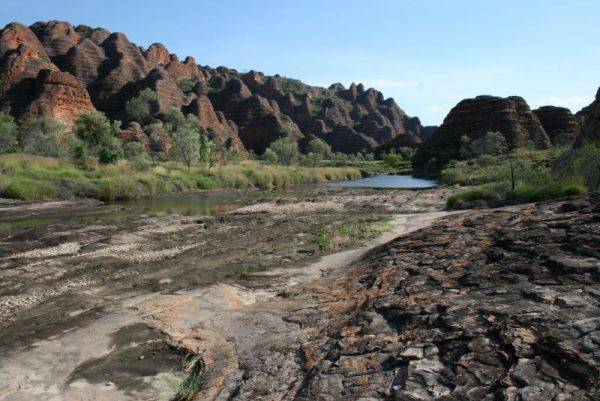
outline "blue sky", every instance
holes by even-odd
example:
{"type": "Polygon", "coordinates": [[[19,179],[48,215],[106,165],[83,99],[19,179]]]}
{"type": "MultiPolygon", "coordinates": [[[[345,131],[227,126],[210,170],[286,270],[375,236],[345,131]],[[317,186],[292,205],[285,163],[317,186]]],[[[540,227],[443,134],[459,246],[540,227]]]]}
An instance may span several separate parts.
{"type": "Polygon", "coordinates": [[[363,82],[382,91],[386,97],[393,97],[408,114],[419,116],[424,124],[440,124],[450,108],[462,99],[482,94],[523,96],[532,107],[548,104],[563,105],[576,111],[591,102],[600,84],[600,37],[597,26],[600,15],[600,2],[596,0],[557,1],[553,0],[505,0],[501,2],[482,0],[284,0],[146,1],[80,0],[0,0],[0,25],[16,20],[27,25],[39,20],[59,19],[123,32],[138,45],[147,46],[154,42],[161,42],[182,58],[192,54],[200,64],[223,65],[245,71],[252,69],[297,78],[311,84],[326,86],[334,82],[363,82]]]}

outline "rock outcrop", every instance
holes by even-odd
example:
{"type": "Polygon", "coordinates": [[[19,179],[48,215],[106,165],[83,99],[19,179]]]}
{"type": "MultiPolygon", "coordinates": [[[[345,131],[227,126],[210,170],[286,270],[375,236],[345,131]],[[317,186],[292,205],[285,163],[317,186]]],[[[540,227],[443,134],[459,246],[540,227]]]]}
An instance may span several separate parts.
{"type": "Polygon", "coordinates": [[[532,112],[524,99],[516,96],[505,98],[486,96],[480,96],[475,98],[463,100],[450,111],[443,123],[419,149],[413,162],[416,169],[422,169],[428,161],[434,170],[438,170],[450,160],[459,158],[461,139],[464,135],[471,139],[479,139],[489,132],[500,132],[505,138],[511,148],[523,147],[531,140],[537,148],[547,148],[550,144],[550,140],[536,115],[532,112]]]}
{"type": "Polygon", "coordinates": [[[38,76],[35,85],[35,99],[28,106],[21,119],[23,121],[39,116],[45,116],[54,118],[63,121],[67,126],[71,126],[79,114],[83,111],[95,110],[88,94],[84,87],[70,74],[66,72],[43,70],[38,76]]]}
{"type": "Polygon", "coordinates": [[[581,146],[585,140],[596,141],[600,141],[600,89],[599,89],[593,102],[576,114],[576,116],[580,122],[581,126],[581,131],[576,140],[576,146],[581,146]]]}
{"type": "Polygon", "coordinates": [[[573,144],[580,132],[581,128],[579,123],[569,109],[563,107],[549,106],[544,106],[532,111],[537,116],[545,131],[554,145],[561,146],[573,144]]]}
{"type": "MultiPolygon", "coordinates": [[[[279,306],[285,310],[282,318],[273,318],[274,301],[245,308],[247,323],[263,315],[262,324],[278,327],[276,334],[263,329],[257,337],[236,342],[233,352],[225,353],[223,343],[208,351],[205,386],[197,398],[205,400],[235,400],[272,399],[306,401],[312,400],[495,401],[596,400],[600,398],[600,261],[598,233],[600,229],[600,196],[593,196],[449,216],[431,226],[398,238],[376,249],[354,265],[310,283],[300,284],[278,293],[279,306]]],[[[237,311],[236,318],[242,319],[244,314],[237,311]]]]}

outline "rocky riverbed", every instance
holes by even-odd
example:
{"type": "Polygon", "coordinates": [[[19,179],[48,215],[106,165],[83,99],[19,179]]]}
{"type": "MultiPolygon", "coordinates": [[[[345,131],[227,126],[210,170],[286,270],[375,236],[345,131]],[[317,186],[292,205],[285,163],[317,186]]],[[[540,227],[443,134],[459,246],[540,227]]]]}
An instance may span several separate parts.
{"type": "MultiPolygon", "coordinates": [[[[154,216],[119,205],[100,205],[94,202],[52,202],[45,204],[5,204],[0,211],[0,324],[0,400],[27,399],[84,399],[92,393],[98,399],[170,399],[187,373],[185,360],[196,351],[178,341],[178,332],[150,318],[164,309],[157,302],[167,299],[180,299],[181,293],[194,302],[213,302],[215,287],[253,298],[245,289],[277,291],[289,281],[315,278],[314,271],[304,269],[326,254],[357,246],[382,232],[392,233],[403,228],[397,218],[408,214],[427,213],[441,209],[448,194],[446,190],[408,191],[353,190],[318,188],[290,193],[253,194],[250,200],[236,201],[243,207],[213,216],[168,214],[154,216]],[[350,226],[354,224],[366,224],[379,228],[363,238],[344,242],[333,239],[330,249],[322,250],[315,240],[316,234],[325,228],[350,226]]],[[[186,324],[202,317],[181,316],[186,324]]]]}
{"type": "Polygon", "coordinates": [[[80,226],[73,222],[49,226],[9,230],[2,245],[0,359],[0,400],[164,399],[231,400],[515,400],[596,400],[600,398],[600,197],[593,195],[554,202],[448,214],[442,211],[445,190],[412,191],[318,190],[312,193],[259,201],[215,218],[171,216],[128,218],[110,225],[80,226]],[[312,240],[319,227],[380,218],[388,219],[386,233],[323,256],[312,240]]]}

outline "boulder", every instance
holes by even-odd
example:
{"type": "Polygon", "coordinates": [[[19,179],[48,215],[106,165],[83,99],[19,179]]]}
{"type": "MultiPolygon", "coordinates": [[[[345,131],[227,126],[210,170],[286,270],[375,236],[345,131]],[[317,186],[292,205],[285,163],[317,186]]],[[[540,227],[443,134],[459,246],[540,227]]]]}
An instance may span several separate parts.
{"type": "Polygon", "coordinates": [[[144,149],[148,149],[149,145],[149,138],[144,132],[142,128],[139,123],[135,122],[131,122],[128,127],[120,131],[119,137],[124,143],[133,142],[137,142],[141,144],[144,149]]]}

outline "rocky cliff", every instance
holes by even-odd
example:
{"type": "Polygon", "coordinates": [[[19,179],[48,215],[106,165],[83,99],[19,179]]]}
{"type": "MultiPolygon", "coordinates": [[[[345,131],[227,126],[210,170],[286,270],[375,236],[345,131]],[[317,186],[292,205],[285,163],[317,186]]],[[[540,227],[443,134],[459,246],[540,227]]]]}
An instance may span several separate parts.
{"type": "Polygon", "coordinates": [[[65,21],[38,22],[29,27],[16,23],[8,24],[0,33],[0,97],[2,108],[22,119],[43,115],[58,118],[70,124],[81,111],[94,108],[103,112],[112,119],[122,119],[126,102],[148,87],[158,95],[153,117],[160,119],[173,107],[197,116],[201,126],[208,130],[216,139],[229,146],[261,152],[273,141],[282,137],[288,137],[304,145],[312,138],[322,138],[331,144],[334,150],[348,153],[372,152],[385,145],[387,150],[399,146],[416,146],[422,128],[419,119],[407,116],[392,99],[385,99],[381,92],[354,84],[347,88],[338,83],[326,88],[309,86],[299,81],[279,76],[269,76],[253,71],[242,73],[224,67],[212,68],[199,65],[191,56],[182,61],[162,44],[153,44],[146,50],[129,41],[126,35],[81,25],[73,26],[65,21]]]}
{"type": "Polygon", "coordinates": [[[489,96],[479,96],[475,98],[463,100],[450,111],[443,123],[419,149],[413,162],[417,169],[421,169],[429,162],[433,169],[438,169],[452,159],[458,159],[461,143],[461,138],[465,136],[471,139],[477,139],[489,132],[500,132],[505,137],[508,144],[511,148],[521,147],[531,140],[539,148],[546,148],[551,144],[550,140],[537,116],[532,112],[524,99],[516,96],[505,98],[489,96]]]}

